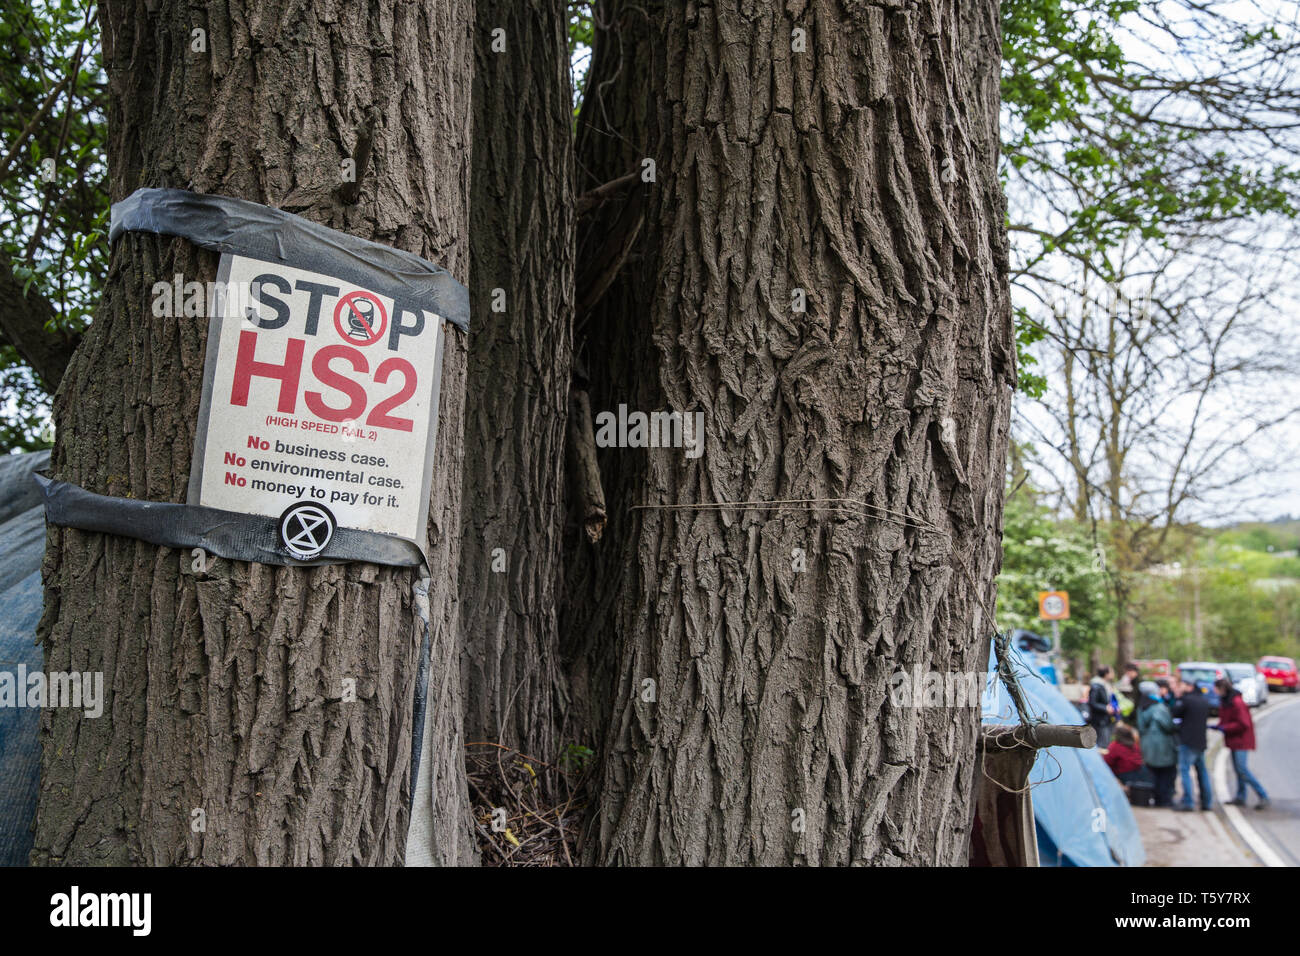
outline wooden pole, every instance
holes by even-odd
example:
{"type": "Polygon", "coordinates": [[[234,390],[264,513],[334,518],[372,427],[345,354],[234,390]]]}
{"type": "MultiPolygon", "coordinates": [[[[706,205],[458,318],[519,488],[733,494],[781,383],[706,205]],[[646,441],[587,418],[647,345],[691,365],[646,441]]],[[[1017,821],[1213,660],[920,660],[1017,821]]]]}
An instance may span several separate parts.
{"type": "Polygon", "coordinates": [[[1095,746],[1097,737],[1095,728],[1087,725],[1066,725],[1038,724],[1031,728],[1019,724],[1015,725],[991,725],[982,727],[982,743],[987,748],[999,747],[1005,749],[1016,747],[1040,748],[1058,746],[1088,749],[1095,746]]]}

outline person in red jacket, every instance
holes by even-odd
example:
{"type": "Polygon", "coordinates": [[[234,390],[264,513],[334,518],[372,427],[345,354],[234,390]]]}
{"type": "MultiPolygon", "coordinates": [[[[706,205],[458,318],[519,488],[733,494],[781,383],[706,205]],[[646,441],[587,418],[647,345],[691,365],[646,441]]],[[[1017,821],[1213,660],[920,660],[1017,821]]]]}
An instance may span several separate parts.
{"type": "Polygon", "coordinates": [[[1125,724],[1120,724],[1113,739],[1103,755],[1103,759],[1118,779],[1125,784],[1132,783],[1138,776],[1144,764],[1138,736],[1132,728],[1125,724]]]}
{"type": "Polygon", "coordinates": [[[1259,800],[1256,809],[1266,809],[1271,803],[1264,789],[1248,768],[1248,753],[1256,748],[1254,728],[1248,705],[1229,680],[1219,679],[1215,685],[1220,697],[1219,724],[1213,728],[1223,732],[1226,746],[1231,752],[1237,780],[1237,790],[1235,799],[1227,801],[1229,805],[1245,806],[1247,801],[1247,786],[1255,791],[1259,800]]]}

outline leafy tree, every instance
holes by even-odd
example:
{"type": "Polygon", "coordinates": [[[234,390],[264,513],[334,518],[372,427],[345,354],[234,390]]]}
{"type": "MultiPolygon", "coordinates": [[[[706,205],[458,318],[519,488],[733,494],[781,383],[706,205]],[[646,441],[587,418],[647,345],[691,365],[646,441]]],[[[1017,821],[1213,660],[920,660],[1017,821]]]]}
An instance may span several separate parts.
{"type": "Polygon", "coordinates": [[[1042,348],[1070,347],[1053,323],[1053,305],[1080,272],[1104,284],[1117,282],[1115,248],[1136,239],[1160,245],[1210,231],[1224,237],[1240,222],[1293,218],[1300,207],[1300,171],[1296,164],[1295,115],[1300,103],[1300,28],[1289,5],[1264,6],[1219,0],[1006,0],[1002,4],[1004,180],[1007,186],[1016,296],[1021,389],[1032,399],[1042,395],[1046,384],[1036,353],[1042,348]]]}
{"type": "Polygon", "coordinates": [[[104,161],[105,139],[104,86],[98,28],[93,21],[94,5],[64,0],[0,0],[0,141],[5,147],[0,167],[0,450],[29,450],[50,445],[49,394],[56,387],[100,293],[107,268],[106,239],[108,205],[104,161]]]}
{"type": "Polygon", "coordinates": [[[1117,611],[1104,570],[1104,560],[1098,559],[1089,530],[1068,521],[1058,520],[1026,484],[1007,497],[1004,515],[1002,570],[998,579],[998,623],[1001,628],[1023,628],[1046,634],[1050,625],[1038,619],[1038,593],[1047,590],[1068,590],[1070,597],[1070,619],[1060,622],[1061,652],[1070,659],[1085,659],[1109,637],[1117,611]]]}
{"type": "Polygon", "coordinates": [[[1138,652],[1140,656],[1251,662],[1266,654],[1298,655],[1300,646],[1300,560],[1267,552],[1267,539],[1259,551],[1235,543],[1243,538],[1258,540],[1261,529],[1269,526],[1252,525],[1220,531],[1205,529],[1182,551],[1180,560],[1155,568],[1143,576],[1135,591],[1138,652]]]}

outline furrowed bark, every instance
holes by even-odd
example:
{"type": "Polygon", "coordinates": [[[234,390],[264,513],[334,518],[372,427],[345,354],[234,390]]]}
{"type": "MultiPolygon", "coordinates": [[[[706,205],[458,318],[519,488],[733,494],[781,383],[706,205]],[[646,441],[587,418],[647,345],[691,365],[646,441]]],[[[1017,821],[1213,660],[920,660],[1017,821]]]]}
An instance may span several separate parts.
{"type": "Polygon", "coordinates": [[[470,288],[474,310],[466,416],[463,534],[460,574],[466,730],[472,741],[501,742],[550,763],[554,758],[565,691],[558,651],[556,612],[563,513],[563,469],[572,340],[573,284],[573,163],[565,5],[557,0],[480,0],[477,6],[470,288]]]}
{"type": "MultiPolygon", "coordinates": [[[[979,709],[900,707],[888,693],[896,671],[983,672],[991,629],[1013,360],[1002,199],[997,178],[1000,42],[996,2],[861,5],[812,0],[796,16],[727,0],[711,5],[652,3],[646,45],[604,93],[612,102],[646,87],[657,116],[630,118],[617,132],[657,161],[640,248],[589,318],[587,344],[594,407],[703,413],[706,450],[692,461],[680,449],[610,448],[601,453],[610,518],[599,562],[578,555],[569,590],[609,596],[596,609],[568,609],[589,684],[614,674],[602,764],[600,810],[585,847],[591,862],[651,864],[960,864],[967,858],[979,709]],[[705,510],[682,508],[720,500],[812,503],[705,510]],[[806,53],[791,49],[797,28],[807,37],[806,53]]],[[[610,149],[590,137],[594,161],[610,149]]]]}
{"type": "MultiPolygon", "coordinates": [[[[44,710],[42,777],[33,862],[50,864],[394,864],[403,860],[410,803],[412,704],[418,650],[412,612],[413,570],[354,563],[307,570],[216,560],[206,573],[191,573],[191,555],[126,539],[50,527],[45,563],[46,610],[39,629],[49,670],[103,671],[107,702],[98,720],[71,709],[44,710]],[[343,679],[355,678],[358,701],[341,702],[343,679]]],[[[110,193],[116,202],[140,186],[169,186],[252,199],[424,256],[467,278],[470,28],[465,5],[453,0],[353,4],[327,0],[307,6],[276,0],[219,4],[138,1],[104,4],[100,12],[108,80],[110,193]],[[369,106],[384,116],[356,206],[339,203],[340,167],[369,106]],[[195,29],[205,30],[206,53],[191,48],[195,29]]],[[[201,385],[207,321],[151,315],[151,285],[179,273],[198,282],[215,279],[217,257],[180,240],[127,234],[114,247],[104,299],[57,397],[53,475],[98,493],[172,502],[184,500],[201,385]]],[[[461,745],[455,574],[459,541],[460,450],[466,351],[462,336],[451,331],[446,348],[430,517],[432,670],[440,675],[434,816],[441,829],[462,828],[463,838],[439,840],[440,863],[473,862],[461,745]]]]}

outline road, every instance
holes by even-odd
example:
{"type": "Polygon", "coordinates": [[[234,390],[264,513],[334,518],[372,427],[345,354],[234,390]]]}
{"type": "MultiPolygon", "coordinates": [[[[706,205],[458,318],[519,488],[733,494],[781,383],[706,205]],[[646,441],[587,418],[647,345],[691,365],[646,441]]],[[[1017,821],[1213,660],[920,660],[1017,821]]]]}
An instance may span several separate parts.
{"type": "MultiPolygon", "coordinates": [[[[1251,770],[1269,793],[1272,805],[1267,811],[1255,811],[1253,791],[1248,797],[1251,807],[1243,811],[1242,817],[1276,853],[1286,865],[1300,866],[1300,698],[1293,694],[1274,693],[1266,706],[1252,710],[1256,725],[1257,749],[1250,757],[1251,770]]],[[[1225,773],[1229,787],[1235,787],[1235,776],[1229,765],[1225,773]]]]}

